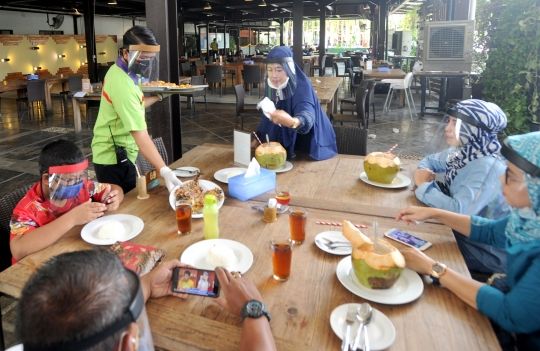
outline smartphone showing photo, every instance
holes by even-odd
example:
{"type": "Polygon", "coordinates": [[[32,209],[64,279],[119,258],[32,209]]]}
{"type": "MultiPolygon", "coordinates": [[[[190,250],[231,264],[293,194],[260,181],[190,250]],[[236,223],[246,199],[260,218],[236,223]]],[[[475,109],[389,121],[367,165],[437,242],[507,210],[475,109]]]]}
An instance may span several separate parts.
{"type": "Polygon", "coordinates": [[[401,230],[397,229],[392,229],[383,234],[387,237],[391,239],[399,242],[405,245],[416,248],[423,251],[432,246],[432,244],[427,241],[414,236],[401,230]]]}
{"type": "Polygon", "coordinates": [[[215,298],[219,296],[220,287],[218,278],[214,271],[197,269],[195,268],[177,267],[173,270],[172,289],[175,293],[176,292],[215,298]]]}

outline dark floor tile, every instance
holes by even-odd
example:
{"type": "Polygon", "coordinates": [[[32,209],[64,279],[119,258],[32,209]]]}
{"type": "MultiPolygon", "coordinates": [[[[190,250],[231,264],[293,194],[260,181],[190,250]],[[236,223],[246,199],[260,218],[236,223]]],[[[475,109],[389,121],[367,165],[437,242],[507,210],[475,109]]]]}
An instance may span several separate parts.
{"type": "Polygon", "coordinates": [[[0,170],[0,197],[1,197],[14,190],[27,185],[32,184],[39,181],[39,176],[27,173],[22,173],[10,171],[0,170]],[[4,178],[10,174],[13,176],[10,178],[4,178]]]}

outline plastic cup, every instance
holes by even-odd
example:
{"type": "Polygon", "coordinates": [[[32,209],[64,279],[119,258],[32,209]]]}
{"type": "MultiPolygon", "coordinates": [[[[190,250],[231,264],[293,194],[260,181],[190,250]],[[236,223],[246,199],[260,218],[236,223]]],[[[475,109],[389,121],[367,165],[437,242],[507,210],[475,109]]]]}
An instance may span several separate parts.
{"type": "Polygon", "coordinates": [[[290,207],[289,211],[290,233],[292,241],[296,244],[301,244],[305,241],[306,231],[306,227],[308,212],[306,209],[298,207],[290,207]]]}
{"type": "Polygon", "coordinates": [[[283,281],[288,280],[290,276],[292,257],[292,249],[293,243],[291,239],[287,237],[281,236],[283,237],[277,237],[272,239],[271,244],[272,251],[273,275],[274,279],[278,281],[283,281]]]}
{"type": "Polygon", "coordinates": [[[192,208],[191,201],[187,200],[176,200],[176,218],[177,224],[178,234],[182,235],[186,235],[191,233],[192,218],[192,208]]]}

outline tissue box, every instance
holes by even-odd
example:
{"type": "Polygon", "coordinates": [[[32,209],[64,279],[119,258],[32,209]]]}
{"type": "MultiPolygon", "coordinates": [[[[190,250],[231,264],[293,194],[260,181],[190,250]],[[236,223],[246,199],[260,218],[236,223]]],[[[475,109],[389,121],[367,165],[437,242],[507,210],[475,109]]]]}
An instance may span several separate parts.
{"type": "Polygon", "coordinates": [[[275,189],[276,185],[276,173],[267,169],[261,168],[260,170],[260,174],[251,177],[245,178],[243,174],[232,177],[228,179],[229,196],[237,198],[242,201],[246,201],[254,197],[275,189]]]}
{"type": "Polygon", "coordinates": [[[378,67],[378,71],[381,72],[389,72],[389,67],[378,67]]]}

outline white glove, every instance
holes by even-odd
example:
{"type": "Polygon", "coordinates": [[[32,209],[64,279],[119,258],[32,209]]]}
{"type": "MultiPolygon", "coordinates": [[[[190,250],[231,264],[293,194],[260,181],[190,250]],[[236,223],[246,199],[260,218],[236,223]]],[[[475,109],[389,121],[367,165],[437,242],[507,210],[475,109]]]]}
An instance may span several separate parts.
{"type": "Polygon", "coordinates": [[[169,192],[170,192],[177,186],[181,186],[182,182],[180,181],[169,167],[165,166],[160,169],[160,176],[165,179],[166,186],[169,192]]]}

